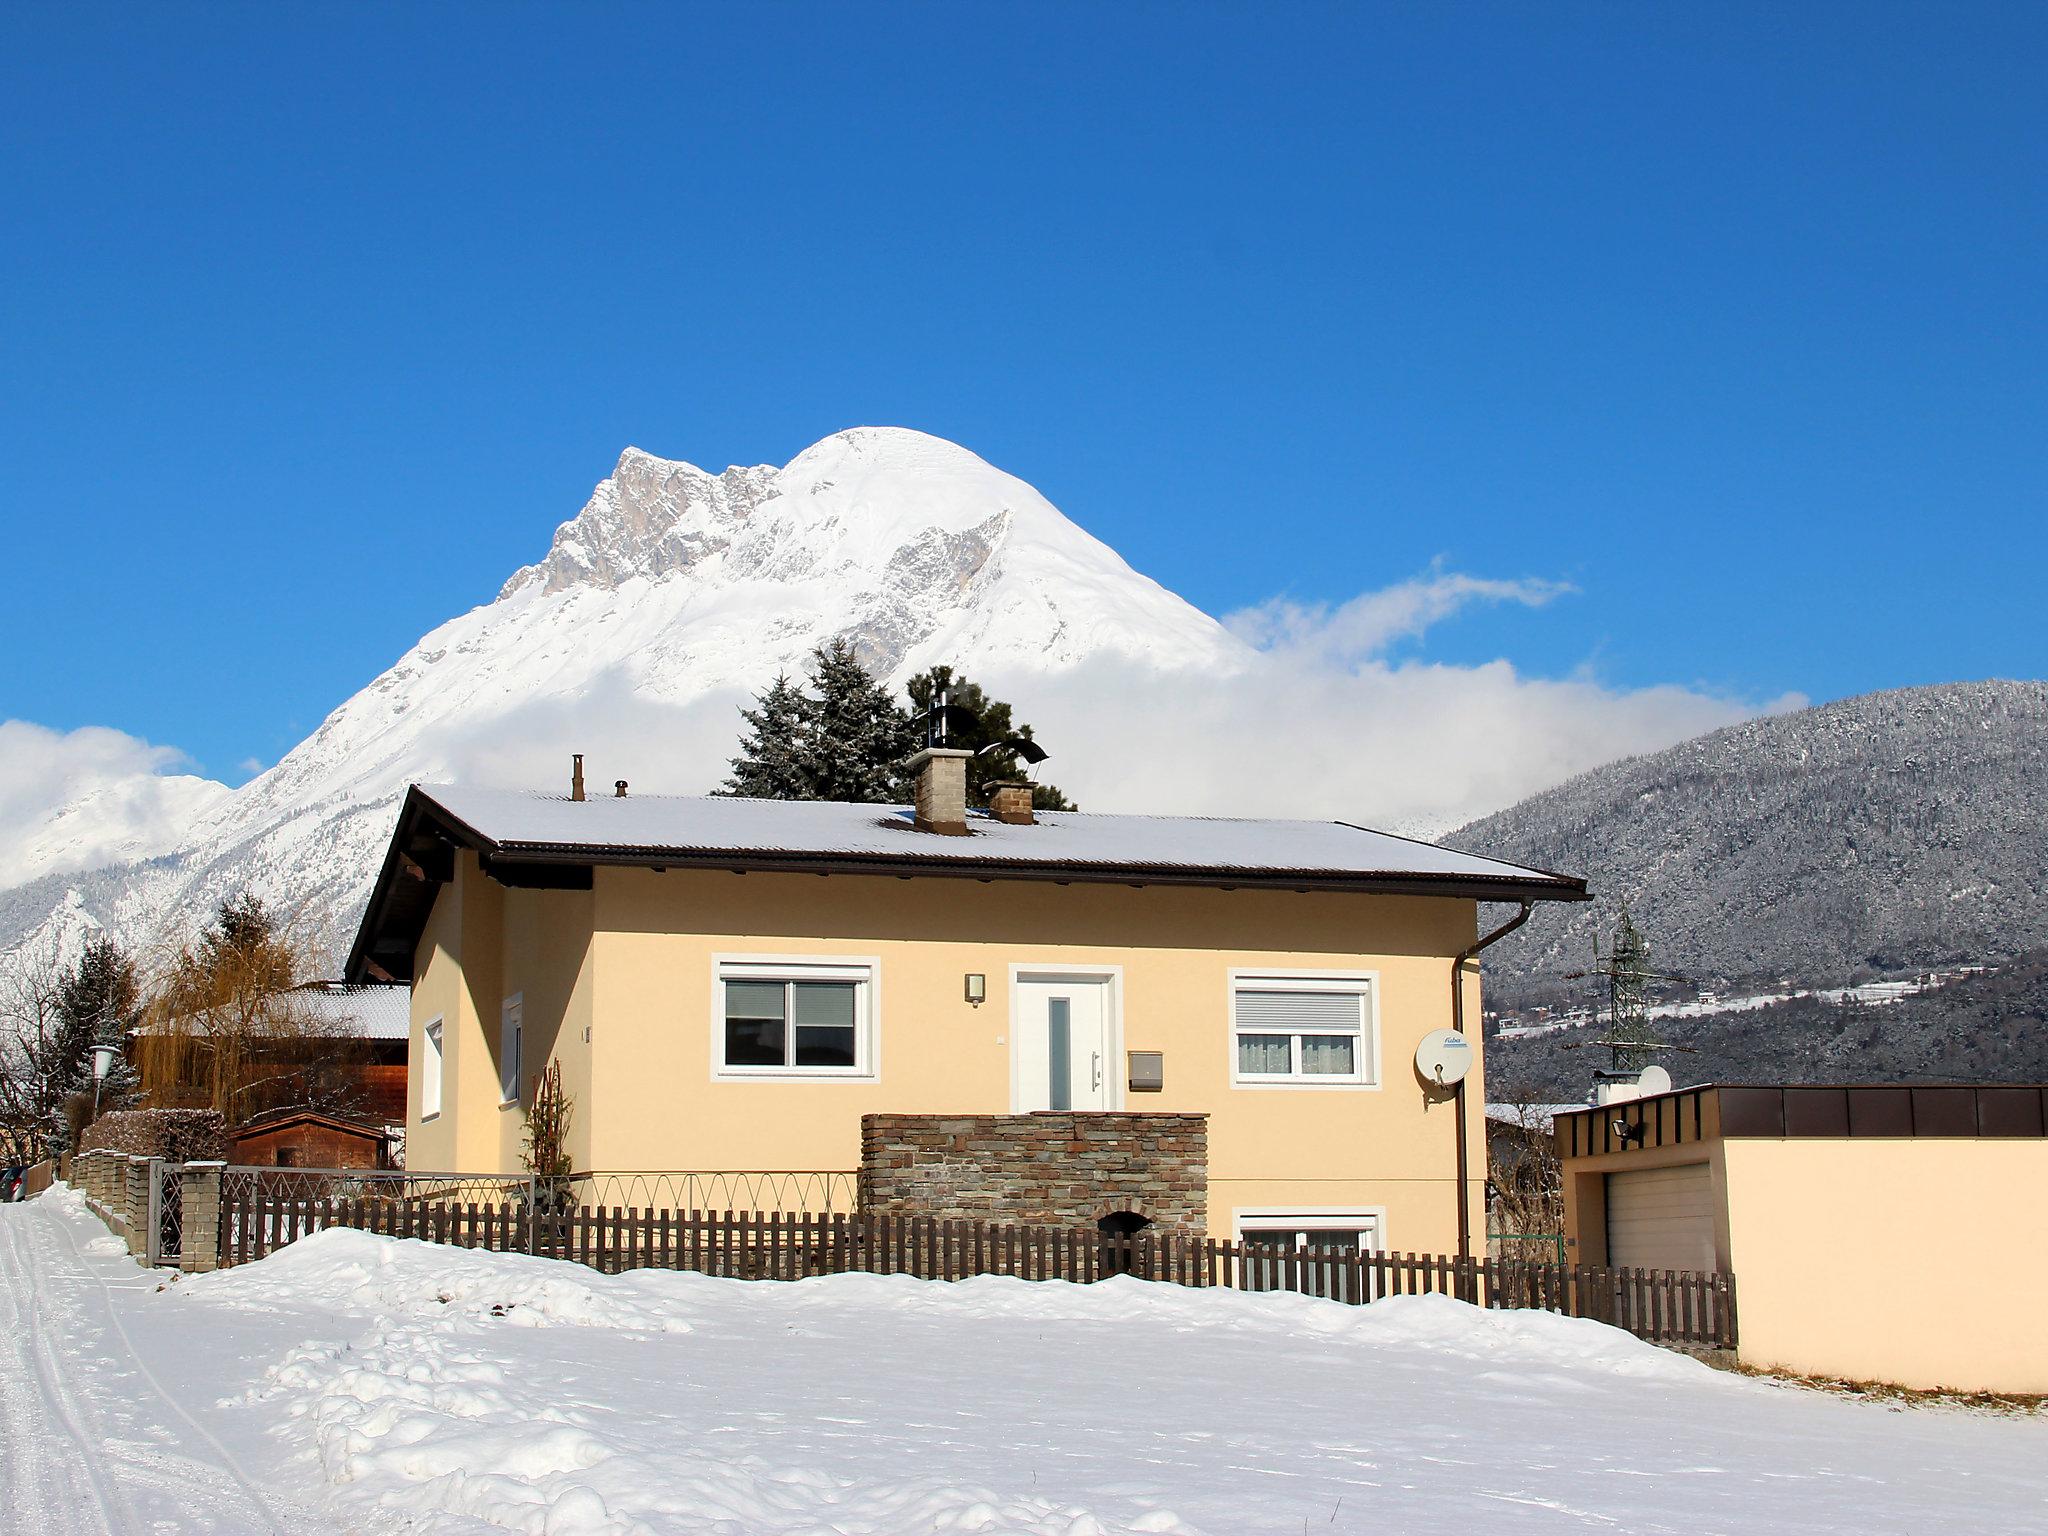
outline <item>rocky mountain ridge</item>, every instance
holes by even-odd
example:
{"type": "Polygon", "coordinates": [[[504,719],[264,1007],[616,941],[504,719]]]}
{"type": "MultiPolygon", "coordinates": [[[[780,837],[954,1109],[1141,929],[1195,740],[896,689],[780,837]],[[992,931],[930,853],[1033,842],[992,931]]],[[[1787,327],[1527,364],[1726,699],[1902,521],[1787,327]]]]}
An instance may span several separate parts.
{"type": "Polygon", "coordinates": [[[436,627],[269,770],[234,792],[191,796],[191,836],[161,857],[26,881],[0,893],[0,948],[111,927],[129,937],[175,933],[180,919],[247,885],[288,913],[327,950],[343,947],[375,871],[397,799],[408,782],[446,778],[529,787],[561,778],[571,747],[589,752],[594,771],[648,788],[700,793],[714,782],[738,729],[734,706],[828,638],[850,637],[871,670],[897,680],[940,661],[975,675],[1042,676],[1106,657],[1158,674],[1229,674],[1252,653],[1214,620],[1159,586],[1061,514],[1028,484],[950,442],[901,428],[853,428],[820,441],[781,467],[731,468],[718,475],[629,448],[538,562],[513,574],[495,600],[436,627]]]}

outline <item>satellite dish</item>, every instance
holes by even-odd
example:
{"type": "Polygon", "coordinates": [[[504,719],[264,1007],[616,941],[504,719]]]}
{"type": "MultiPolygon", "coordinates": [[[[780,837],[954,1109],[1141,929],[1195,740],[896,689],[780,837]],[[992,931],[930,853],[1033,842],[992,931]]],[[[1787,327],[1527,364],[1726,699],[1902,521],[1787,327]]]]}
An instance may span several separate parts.
{"type": "Polygon", "coordinates": [[[1637,1077],[1635,1086],[1638,1097],[1647,1097],[1671,1092],[1674,1086],[1668,1071],[1660,1066],[1651,1065],[1643,1068],[1637,1077]]]}
{"type": "Polygon", "coordinates": [[[1464,1035],[1448,1028],[1428,1034],[1417,1047],[1415,1061],[1417,1074],[1428,1084],[1439,1087],[1449,1087],[1462,1081],[1470,1071],[1474,1058],[1474,1053],[1470,1042],[1464,1035]]]}

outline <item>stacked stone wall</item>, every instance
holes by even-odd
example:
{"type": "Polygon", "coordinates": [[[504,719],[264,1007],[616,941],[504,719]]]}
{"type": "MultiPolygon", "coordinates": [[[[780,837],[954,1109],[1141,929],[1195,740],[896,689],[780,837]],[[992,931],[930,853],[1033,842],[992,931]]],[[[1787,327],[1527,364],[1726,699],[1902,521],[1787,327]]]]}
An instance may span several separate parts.
{"type": "Polygon", "coordinates": [[[863,1211],[1009,1223],[1074,1225],[1130,1212],[1162,1228],[1198,1233],[1205,1229],[1207,1213],[1206,1114],[1045,1111],[1026,1115],[864,1115],[859,1192],[863,1211]]]}

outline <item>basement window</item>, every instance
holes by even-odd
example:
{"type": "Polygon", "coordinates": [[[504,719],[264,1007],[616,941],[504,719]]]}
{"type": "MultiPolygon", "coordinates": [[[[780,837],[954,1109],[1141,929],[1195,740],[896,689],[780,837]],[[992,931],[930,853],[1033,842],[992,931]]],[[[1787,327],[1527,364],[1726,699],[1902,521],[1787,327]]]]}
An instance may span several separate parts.
{"type": "Polygon", "coordinates": [[[1343,1261],[1354,1255],[1383,1250],[1383,1214],[1377,1210],[1335,1210],[1328,1208],[1283,1209],[1237,1213],[1234,1222],[1239,1243],[1254,1246],[1243,1258],[1245,1289],[1295,1289],[1308,1294],[1354,1303],[1376,1299],[1370,1275],[1343,1261]],[[1281,1255],[1291,1249],[1297,1255],[1291,1262],[1281,1255]]]}
{"type": "Polygon", "coordinates": [[[872,1022],[873,963],[742,961],[723,961],[717,970],[715,1073],[722,1077],[873,1077],[872,1022]]]}
{"type": "Polygon", "coordinates": [[[1271,974],[1232,974],[1232,1082],[1241,1086],[1353,1087],[1377,1085],[1377,1021],[1372,977],[1293,973],[1271,974]]]}

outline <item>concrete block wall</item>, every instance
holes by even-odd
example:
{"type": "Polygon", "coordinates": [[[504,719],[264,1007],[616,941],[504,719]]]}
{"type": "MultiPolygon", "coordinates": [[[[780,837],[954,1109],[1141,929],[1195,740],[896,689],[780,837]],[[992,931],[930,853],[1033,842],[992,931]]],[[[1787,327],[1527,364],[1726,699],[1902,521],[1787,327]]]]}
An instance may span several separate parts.
{"type": "Polygon", "coordinates": [[[122,1180],[123,1206],[126,1224],[125,1236],[130,1253],[145,1257],[149,1239],[149,1182],[150,1162],[146,1158],[131,1156],[123,1159],[122,1180]]]}
{"type": "Polygon", "coordinates": [[[180,1268],[189,1273],[208,1273],[218,1266],[220,1249],[220,1229],[223,1162],[206,1161],[184,1163],[181,1175],[181,1227],[180,1268]]]}
{"type": "Polygon", "coordinates": [[[1206,1114],[1089,1112],[1000,1115],[864,1115],[859,1191],[863,1211],[1021,1224],[1090,1225],[1120,1213],[1133,1213],[1161,1228],[1200,1234],[1207,1224],[1206,1114]]]}

